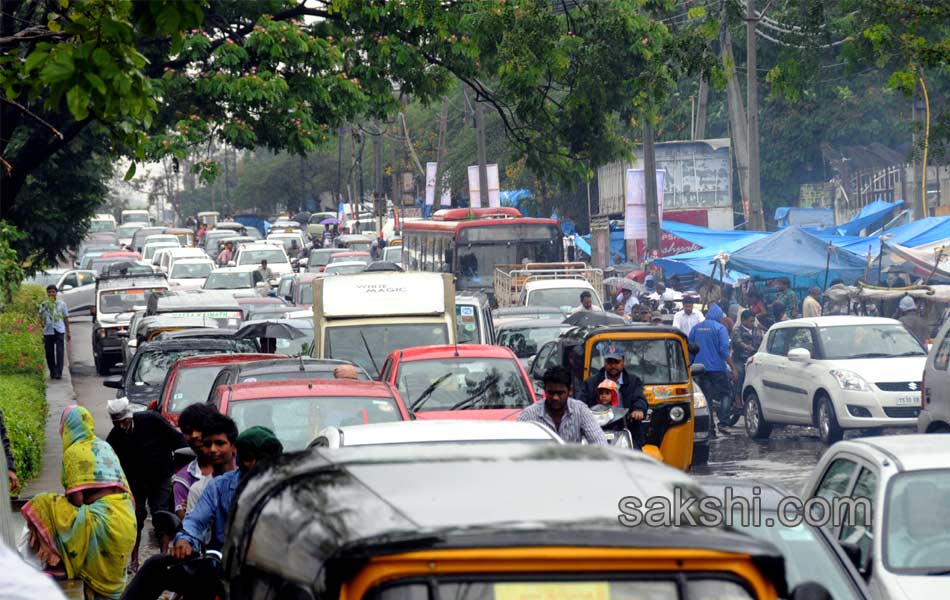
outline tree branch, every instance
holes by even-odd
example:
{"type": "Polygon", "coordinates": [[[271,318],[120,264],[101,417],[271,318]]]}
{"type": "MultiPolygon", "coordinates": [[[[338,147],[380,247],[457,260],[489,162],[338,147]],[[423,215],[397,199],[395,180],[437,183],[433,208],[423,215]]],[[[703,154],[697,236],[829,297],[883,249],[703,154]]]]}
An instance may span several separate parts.
{"type": "Polygon", "coordinates": [[[53,134],[63,141],[64,137],[63,134],[52,125],[41,117],[30,110],[25,106],[13,100],[4,97],[0,97],[0,101],[7,103],[51,130],[53,134]]]}
{"type": "Polygon", "coordinates": [[[24,29],[11,36],[0,37],[0,46],[10,46],[25,42],[48,39],[65,39],[67,34],[60,32],[53,32],[42,26],[33,26],[24,29]]]}

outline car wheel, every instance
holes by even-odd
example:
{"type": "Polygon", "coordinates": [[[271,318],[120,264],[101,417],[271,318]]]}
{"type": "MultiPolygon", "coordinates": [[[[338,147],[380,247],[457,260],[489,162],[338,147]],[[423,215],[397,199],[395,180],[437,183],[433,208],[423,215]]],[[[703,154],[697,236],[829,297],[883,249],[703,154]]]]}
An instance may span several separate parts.
{"type": "Polygon", "coordinates": [[[692,466],[704,465],[708,464],[708,461],[710,450],[708,443],[702,443],[700,444],[694,444],[693,448],[692,463],[691,461],[692,466]]]}
{"type": "Polygon", "coordinates": [[[746,392],[745,401],[745,426],[747,434],[750,438],[757,439],[767,439],[771,433],[772,425],[765,420],[763,416],[759,399],[755,389],[750,389],[746,392]]]}
{"type": "Polygon", "coordinates": [[[943,434],[950,433],[950,425],[943,423],[939,423],[931,426],[927,433],[941,433],[943,434]]]}
{"type": "Polygon", "coordinates": [[[107,374],[104,369],[103,360],[98,352],[94,346],[93,351],[94,362],[96,373],[99,375],[105,375],[107,374]]]}
{"type": "Polygon", "coordinates": [[[817,422],[819,433],[821,440],[827,444],[831,444],[842,439],[843,435],[843,431],[838,423],[834,408],[830,398],[823,393],[818,399],[817,406],[817,422]]]}

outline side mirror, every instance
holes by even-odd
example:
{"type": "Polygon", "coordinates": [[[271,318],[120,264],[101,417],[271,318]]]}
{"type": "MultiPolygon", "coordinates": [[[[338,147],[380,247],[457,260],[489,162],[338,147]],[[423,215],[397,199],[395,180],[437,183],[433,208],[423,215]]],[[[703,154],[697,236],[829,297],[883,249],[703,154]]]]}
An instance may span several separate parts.
{"type": "Polygon", "coordinates": [[[705,367],[703,363],[694,363],[690,365],[690,372],[693,376],[701,374],[705,372],[705,367]]]}
{"type": "Polygon", "coordinates": [[[804,348],[794,348],[788,351],[787,357],[790,361],[797,362],[806,362],[810,360],[811,356],[810,351],[804,348]]]}
{"type": "Polygon", "coordinates": [[[61,287],[60,290],[62,292],[68,291],[74,289],[74,286],[66,284],[61,287]]]}
{"type": "Polygon", "coordinates": [[[123,385],[122,376],[120,375],[114,375],[110,376],[103,380],[103,385],[106,387],[116,389],[122,389],[123,385]]]}
{"type": "Polygon", "coordinates": [[[123,375],[125,371],[124,363],[116,363],[110,370],[110,375],[123,375]]]}
{"type": "Polygon", "coordinates": [[[826,600],[832,598],[831,594],[824,586],[819,583],[811,581],[806,581],[794,587],[789,596],[790,600],[826,600]]]}

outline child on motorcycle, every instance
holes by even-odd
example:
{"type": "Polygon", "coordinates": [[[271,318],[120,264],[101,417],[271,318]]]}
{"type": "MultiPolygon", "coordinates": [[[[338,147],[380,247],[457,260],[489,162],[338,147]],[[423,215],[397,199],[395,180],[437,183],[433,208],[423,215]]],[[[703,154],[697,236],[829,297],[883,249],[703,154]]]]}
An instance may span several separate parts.
{"type": "Polygon", "coordinates": [[[598,404],[615,406],[619,406],[619,387],[616,382],[609,379],[606,379],[597,386],[597,394],[596,399],[598,404]]]}

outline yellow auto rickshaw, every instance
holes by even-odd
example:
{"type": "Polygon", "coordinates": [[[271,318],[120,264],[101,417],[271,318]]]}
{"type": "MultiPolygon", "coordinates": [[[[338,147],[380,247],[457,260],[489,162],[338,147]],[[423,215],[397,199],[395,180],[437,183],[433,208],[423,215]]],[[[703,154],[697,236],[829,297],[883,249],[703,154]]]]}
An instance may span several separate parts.
{"type": "MultiPolygon", "coordinates": [[[[370,424],[376,445],[346,448],[341,440],[357,440],[353,427],[331,427],[338,435],[322,431],[306,451],[286,454],[244,484],[234,503],[224,544],[221,570],[225,596],[232,600],[273,599],[372,600],[430,600],[467,598],[482,600],[619,600],[624,598],[766,600],[789,597],[782,553],[770,543],[730,529],[698,526],[649,526],[619,519],[618,504],[633,498],[701,497],[703,492],[689,477],[640,453],[600,447],[566,445],[548,436],[548,441],[412,444],[410,428],[424,422],[370,424]]],[[[510,433],[542,426],[530,423],[494,423],[510,433]]],[[[429,421],[429,435],[440,426],[429,421]]]]}

